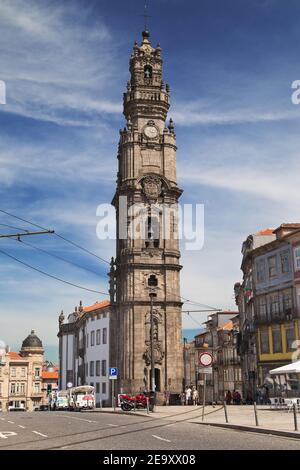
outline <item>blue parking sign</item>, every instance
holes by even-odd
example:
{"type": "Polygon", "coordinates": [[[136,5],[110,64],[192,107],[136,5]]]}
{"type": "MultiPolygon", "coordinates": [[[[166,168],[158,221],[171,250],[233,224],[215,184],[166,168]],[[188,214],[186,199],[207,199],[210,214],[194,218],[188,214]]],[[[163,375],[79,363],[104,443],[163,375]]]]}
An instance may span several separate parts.
{"type": "Polygon", "coordinates": [[[109,375],[112,377],[117,377],[118,375],[118,368],[114,367],[110,367],[109,370],[109,375]]]}

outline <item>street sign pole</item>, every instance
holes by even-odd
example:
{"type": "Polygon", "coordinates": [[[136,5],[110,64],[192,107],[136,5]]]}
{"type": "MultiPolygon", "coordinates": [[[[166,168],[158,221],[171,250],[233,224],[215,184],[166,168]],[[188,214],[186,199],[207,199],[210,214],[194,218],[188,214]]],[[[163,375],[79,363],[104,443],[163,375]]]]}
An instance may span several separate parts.
{"type": "Polygon", "coordinates": [[[203,400],[202,417],[202,421],[204,421],[205,406],[206,398],[206,374],[204,374],[204,378],[203,393],[203,400]]]}
{"type": "Polygon", "coordinates": [[[109,370],[109,378],[112,382],[112,386],[111,391],[112,389],[111,398],[111,404],[114,411],[115,411],[116,406],[115,399],[115,380],[117,380],[118,376],[118,368],[116,367],[110,367],[109,370]]]}
{"type": "Polygon", "coordinates": [[[114,412],[115,410],[115,394],[114,387],[115,389],[114,385],[115,381],[113,379],[112,381],[112,405],[114,412]]]}

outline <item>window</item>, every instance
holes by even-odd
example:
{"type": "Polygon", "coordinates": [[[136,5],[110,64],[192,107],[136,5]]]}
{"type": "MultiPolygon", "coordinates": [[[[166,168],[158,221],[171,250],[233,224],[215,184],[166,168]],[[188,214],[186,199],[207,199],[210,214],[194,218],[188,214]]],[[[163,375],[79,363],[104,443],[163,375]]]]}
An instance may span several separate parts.
{"type": "Polygon", "coordinates": [[[294,252],[295,258],[295,266],[296,270],[300,269],[300,248],[296,248],[294,252]]]}
{"type": "Polygon", "coordinates": [[[20,385],[20,392],[23,396],[25,393],[25,385],[26,384],[22,383],[20,385]]]}
{"type": "Polygon", "coordinates": [[[260,296],[258,300],[258,306],[259,316],[261,319],[265,319],[266,318],[267,310],[266,297],[264,296],[260,296]]]}
{"type": "Polygon", "coordinates": [[[86,339],[86,346],[88,349],[89,345],[89,335],[87,332],[86,339]]]}
{"type": "Polygon", "coordinates": [[[102,363],[102,376],[106,376],[107,373],[106,368],[107,368],[106,364],[106,360],[103,360],[102,363]]]}
{"type": "Polygon", "coordinates": [[[277,265],[276,256],[273,256],[268,258],[268,269],[269,277],[275,277],[277,273],[277,265]]]}
{"type": "Polygon", "coordinates": [[[257,261],[256,266],[256,272],[257,282],[263,282],[265,279],[265,260],[263,259],[261,259],[257,261]]]}
{"type": "Polygon", "coordinates": [[[293,351],[294,349],[294,344],[293,344],[295,340],[295,332],[294,325],[288,325],[290,326],[286,326],[285,331],[286,329],[286,350],[289,351],[293,351]]]}
{"type": "Polygon", "coordinates": [[[106,384],[104,381],[102,384],[102,394],[106,394],[106,384]]]}
{"type": "Polygon", "coordinates": [[[94,361],[90,361],[90,376],[93,377],[94,375],[94,361]]]}
{"type": "Polygon", "coordinates": [[[94,346],[95,344],[95,331],[92,331],[91,334],[91,346],[94,346]]]}
{"type": "Polygon", "coordinates": [[[96,344],[99,345],[101,344],[101,331],[99,328],[96,332],[96,344]]]}
{"type": "Polygon", "coordinates": [[[94,382],[90,382],[90,386],[94,387],[94,382]]]}
{"type": "Polygon", "coordinates": [[[40,368],[35,368],[34,374],[35,378],[39,378],[40,376],[40,368]]]}
{"type": "Polygon", "coordinates": [[[292,294],[291,290],[287,290],[283,292],[283,303],[284,311],[286,312],[290,312],[292,307],[292,294]]]}
{"type": "Polygon", "coordinates": [[[152,77],[152,67],[150,65],[146,65],[144,68],[144,78],[149,79],[153,78],[152,77]]]}
{"type": "Polygon", "coordinates": [[[272,330],[273,351],[273,353],[281,353],[282,351],[282,341],[281,330],[280,326],[274,326],[272,330]]]}
{"type": "Polygon", "coordinates": [[[102,344],[107,344],[107,328],[103,328],[102,335],[102,344]]]}
{"type": "Polygon", "coordinates": [[[21,377],[25,377],[26,373],[26,371],[25,367],[22,367],[21,370],[21,377]]]}
{"type": "Polygon", "coordinates": [[[15,394],[16,392],[16,384],[15,383],[11,383],[10,392],[11,394],[15,394]]]}
{"type": "Polygon", "coordinates": [[[160,238],[160,225],[159,218],[156,216],[152,216],[150,210],[150,215],[147,217],[145,231],[146,229],[146,239],[145,243],[146,247],[154,247],[158,248],[160,244],[159,240],[160,238]]]}
{"type": "Polygon", "coordinates": [[[11,375],[12,377],[16,377],[16,369],[17,368],[13,367],[11,369],[11,375]]]}
{"type": "Polygon", "coordinates": [[[99,360],[97,360],[96,363],[96,376],[100,376],[100,365],[101,361],[99,360]]]}
{"type": "Polygon", "coordinates": [[[35,394],[39,394],[40,392],[40,383],[38,382],[34,384],[34,392],[35,394]]]}
{"type": "Polygon", "coordinates": [[[283,274],[286,274],[290,272],[290,258],[289,251],[285,251],[280,254],[281,264],[281,270],[283,274]]]}
{"type": "Polygon", "coordinates": [[[99,394],[100,392],[100,383],[97,382],[96,385],[96,393],[99,394]]]}
{"type": "Polygon", "coordinates": [[[268,329],[263,329],[261,330],[260,331],[260,338],[261,354],[267,354],[270,352],[269,343],[269,334],[268,329]]]}
{"type": "Polygon", "coordinates": [[[271,294],[270,296],[271,312],[272,316],[274,316],[278,315],[280,308],[279,297],[278,293],[274,294],[271,294]]]}

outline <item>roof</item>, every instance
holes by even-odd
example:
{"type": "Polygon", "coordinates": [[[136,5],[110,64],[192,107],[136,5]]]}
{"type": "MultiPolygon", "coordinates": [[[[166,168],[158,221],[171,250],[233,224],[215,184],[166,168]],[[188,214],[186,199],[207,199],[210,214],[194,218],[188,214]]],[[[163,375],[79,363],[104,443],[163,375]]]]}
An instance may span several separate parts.
{"type": "Polygon", "coordinates": [[[254,234],[257,235],[272,235],[274,233],[274,229],[270,228],[265,228],[267,229],[263,229],[256,233],[254,234]]]}
{"type": "Polygon", "coordinates": [[[31,334],[27,336],[24,340],[22,344],[22,348],[41,348],[43,347],[42,342],[38,337],[33,329],[32,331],[31,329],[31,334]]]}
{"type": "Polygon", "coordinates": [[[83,311],[87,313],[87,312],[91,312],[97,310],[107,307],[110,305],[110,301],[106,300],[103,301],[99,302],[97,302],[90,306],[83,308],[83,311]]]}
{"type": "Polygon", "coordinates": [[[270,375],[292,374],[300,373],[300,360],[295,362],[294,362],[287,365],[276,368],[272,370],[270,370],[270,375]]]}
{"type": "Polygon", "coordinates": [[[10,352],[6,354],[8,355],[10,359],[15,360],[24,360],[24,359],[19,353],[15,352],[10,352]]]}
{"type": "Polygon", "coordinates": [[[42,378],[45,379],[58,379],[58,371],[42,371],[42,378]]]}
{"type": "Polygon", "coordinates": [[[300,227],[300,223],[284,223],[282,224],[273,231],[276,232],[282,229],[299,229],[300,227]]]}
{"type": "Polygon", "coordinates": [[[230,319],[230,321],[219,327],[218,330],[232,330],[233,328],[233,323],[230,319]]]}

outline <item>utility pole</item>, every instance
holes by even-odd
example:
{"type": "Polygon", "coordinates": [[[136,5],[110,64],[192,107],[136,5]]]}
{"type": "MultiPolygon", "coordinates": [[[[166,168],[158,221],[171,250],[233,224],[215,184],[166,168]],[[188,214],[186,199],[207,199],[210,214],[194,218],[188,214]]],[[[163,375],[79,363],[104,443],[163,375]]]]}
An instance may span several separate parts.
{"type": "Polygon", "coordinates": [[[20,238],[24,236],[38,235],[45,234],[51,234],[55,233],[54,230],[46,230],[48,231],[43,231],[33,232],[27,231],[23,233],[7,234],[2,234],[1,233],[0,238],[17,238],[20,242],[20,238]]]}
{"type": "Polygon", "coordinates": [[[184,337],[183,339],[184,343],[184,358],[183,356],[184,362],[184,383],[183,390],[184,392],[187,384],[187,375],[186,352],[187,352],[186,350],[187,338],[184,337]]]}

